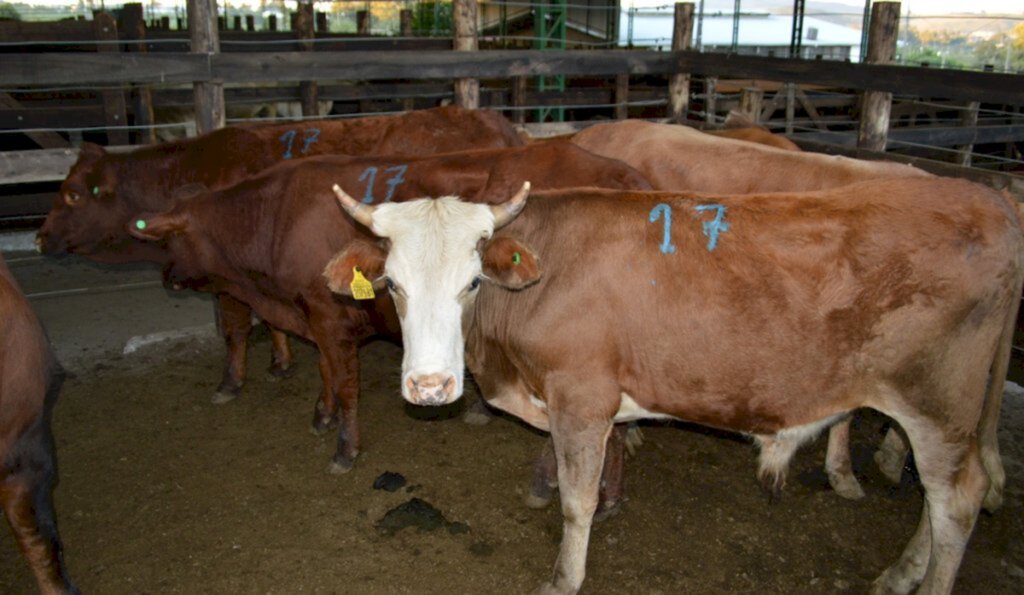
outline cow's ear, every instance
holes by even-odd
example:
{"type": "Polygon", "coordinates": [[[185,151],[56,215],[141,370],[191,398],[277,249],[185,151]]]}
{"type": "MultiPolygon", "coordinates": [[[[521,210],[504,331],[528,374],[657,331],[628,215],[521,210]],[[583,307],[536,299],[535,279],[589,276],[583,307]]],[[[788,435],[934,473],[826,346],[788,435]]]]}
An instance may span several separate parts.
{"type": "Polygon", "coordinates": [[[82,158],[93,160],[101,158],[106,155],[106,151],[102,146],[89,142],[82,142],[79,148],[79,156],[82,158]]]}
{"type": "Polygon", "coordinates": [[[183,214],[174,212],[160,214],[142,215],[130,222],[127,228],[128,232],[134,237],[141,240],[154,241],[165,239],[171,235],[184,232],[188,227],[188,220],[183,214]]]}
{"type": "Polygon", "coordinates": [[[172,199],[176,202],[189,199],[199,194],[210,191],[203,183],[189,183],[175,189],[171,194],[172,199]]]}
{"type": "Polygon", "coordinates": [[[351,286],[355,273],[354,269],[358,268],[363,277],[372,283],[375,290],[381,289],[384,284],[383,276],[386,253],[381,247],[357,240],[352,242],[343,250],[334,256],[325,267],[323,274],[331,291],[343,295],[352,296],[352,290],[351,286]]]}
{"type": "Polygon", "coordinates": [[[539,281],[542,276],[537,255],[527,246],[512,237],[500,236],[491,239],[484,244],[482,251],[482,266],[485,277],[503,287],[515,290],[525,288],[539,281]]]}

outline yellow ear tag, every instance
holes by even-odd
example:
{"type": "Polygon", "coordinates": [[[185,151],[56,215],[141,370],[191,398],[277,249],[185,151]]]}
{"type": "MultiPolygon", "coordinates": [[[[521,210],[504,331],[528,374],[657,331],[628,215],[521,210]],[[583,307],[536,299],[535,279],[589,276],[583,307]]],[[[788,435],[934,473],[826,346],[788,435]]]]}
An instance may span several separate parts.
{"type": "Polygon", "coordinates": [[[358,267],[353,267],[353,279],[350,285],[353,298],[357,300],[366,300],[375,298],[375,294],[371,282],[365,278],[358,267]]]}

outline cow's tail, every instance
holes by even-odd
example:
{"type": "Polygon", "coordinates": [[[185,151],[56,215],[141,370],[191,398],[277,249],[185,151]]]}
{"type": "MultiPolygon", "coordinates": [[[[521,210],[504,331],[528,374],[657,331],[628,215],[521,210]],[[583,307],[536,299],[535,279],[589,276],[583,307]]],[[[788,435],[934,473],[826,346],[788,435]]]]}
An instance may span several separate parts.
{"type": "Polygon", "coordinates": [[[1000,456],[998,442],[998,430],[1001,407],[1013,344],[1013,340],[1024,287],[1024,266],[1018,258],[1017,275],[1014,292],[1011,297],[1011,304],[1006,311],[1006,316],[993,362],[991,368],[991,372],[978,429],[979,440],[983,464],[990,481],[983,503],[984,509],[992,513],[1002,506],[1005,480],[1005,473],[1000,456]]]}

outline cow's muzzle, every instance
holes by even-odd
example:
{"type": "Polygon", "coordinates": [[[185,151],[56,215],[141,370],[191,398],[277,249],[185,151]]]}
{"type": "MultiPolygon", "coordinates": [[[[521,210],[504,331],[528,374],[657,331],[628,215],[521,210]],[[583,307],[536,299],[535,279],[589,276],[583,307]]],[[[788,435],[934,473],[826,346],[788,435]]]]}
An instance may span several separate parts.
{"type": "Polygon", "coordinates": [[[406,398],[411,402],[418,405],[437,406],[451,403],[457,398],[456,389],[457,384],[455,376],[449,373],[436,373],[434,374],[422,375],[414,377],[410,375],[406,380],[406,398]]]}

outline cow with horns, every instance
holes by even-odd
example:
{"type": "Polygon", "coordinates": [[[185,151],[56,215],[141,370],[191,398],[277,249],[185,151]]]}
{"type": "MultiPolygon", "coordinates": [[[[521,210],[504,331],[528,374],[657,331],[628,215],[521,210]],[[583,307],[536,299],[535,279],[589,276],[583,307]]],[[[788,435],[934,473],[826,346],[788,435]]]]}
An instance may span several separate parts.
{"type": "Polygon", "coordinates": [[[963,181],[932,178],[872,181],[827,191],[742,196],[580,189],[541,193],[524,212],[529,185],[506,202],[492,206],[462,202],[453,197],[369,207],[334,188],[345,211],[377,236],[387,239],[387,250],[341,253],[325,272],[333,291],[349,293],[355,267],[387,287],[398,308],[405,346],[400,385],[403,398],[415,404],[442,405],[462,396],[464,367],[469,367],[489,402],[553,434],[565,530],[552,579],[540,588],[544,593],[576,593],[584,578],[588,542],[607,437],[616,421],[646,418],[682,419],[751,435],[760,446],[758,477],[773,491],[782,488],[790,459],[799,445],[858,407],[872,407],[895,419],[909,436],[926,496],[920,524],[899,560],[875,581],[875,591],[949,593],[990,479],[1002,472],[995,439],[1001,393],[1024,272],[1024,238],[1017,209],[1000,193],[963,181]]]}

